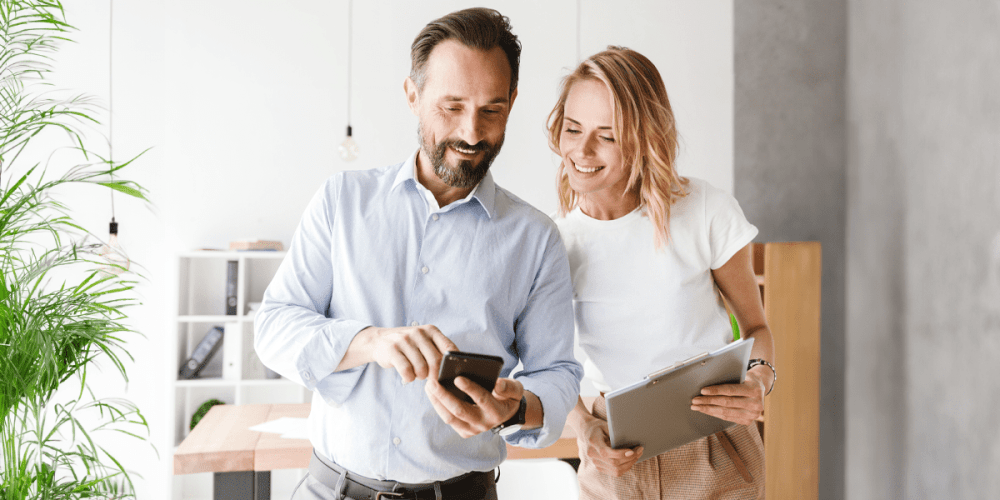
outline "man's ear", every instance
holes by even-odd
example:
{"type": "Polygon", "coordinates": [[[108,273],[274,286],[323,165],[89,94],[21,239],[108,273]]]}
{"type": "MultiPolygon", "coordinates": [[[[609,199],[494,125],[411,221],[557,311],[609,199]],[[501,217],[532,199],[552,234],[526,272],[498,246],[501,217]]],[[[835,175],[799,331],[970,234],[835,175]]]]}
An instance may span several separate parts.
{"type": "Polygon", "coordinates": [[[518,92],[517,88],[515,88],[513,92],[511,94],[508,109],[508,115],[511,109],[512,110],[514,102],[518,92]]]}
{"type": "Polygon", "coordinates": [[[419,116],[418,112],[419,102],[419,93],[416,85],[409,76],[404,81],[404,90],[409,108],[414,115],[419,116]]]}

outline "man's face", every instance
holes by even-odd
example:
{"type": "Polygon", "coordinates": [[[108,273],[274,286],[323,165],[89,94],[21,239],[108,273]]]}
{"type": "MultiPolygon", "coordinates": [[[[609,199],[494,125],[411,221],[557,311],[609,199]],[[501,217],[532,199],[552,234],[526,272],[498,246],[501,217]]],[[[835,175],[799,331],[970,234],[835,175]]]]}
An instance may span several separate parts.
{"type": "Polygon", "coordinates": [[[483,178],[503,144],[506,123],[515,95],[509,93],[510,68],[505,55],[499,47],[485,51],[470,48],[454,40],[446,40],[435,47],[428,58],[424,88],[419,93],[409,81],[407,91],[410,107],[419,119],[418,136],[423,156],[433,165],[434,172],[444,183],[457,188],[472,188],[483,178]]]}

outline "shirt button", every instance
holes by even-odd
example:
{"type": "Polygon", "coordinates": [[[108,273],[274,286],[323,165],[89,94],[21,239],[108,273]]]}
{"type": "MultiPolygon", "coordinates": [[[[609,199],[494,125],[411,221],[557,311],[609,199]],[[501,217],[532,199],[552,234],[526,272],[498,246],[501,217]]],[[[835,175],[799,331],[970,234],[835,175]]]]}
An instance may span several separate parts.
{"type": "Polygon", "coordinates": [[[396,445],[399,445],[401,443],[401,439],[397,437],[393,439],[393,443],[396,445]]]}
{"type": "Polygon", "coordinates": [[[415,327],[419,325],[419,322],[414,320],[414,321],[411,322],[410,325],[411,326],[415,327]]]}
{"type": "Polygon", "coordinates": [[[421,271],[423,274],[427,274],[429,272],[429,268],[427,266],[423,266],[425,267],[422,267],[421,271]]]}
{"type": "Polygon", "coordinates": [[[311,380],[312,377],[310,373],[308,372],[303,372],[302,375],[304,380],[309,381],[307,380],[311,380]]]}
{"type": "Polygon", "coordinates": [[[438,221],[439,219],[439,215],[435,214],[431,216],[434,221],[438,221]]]}

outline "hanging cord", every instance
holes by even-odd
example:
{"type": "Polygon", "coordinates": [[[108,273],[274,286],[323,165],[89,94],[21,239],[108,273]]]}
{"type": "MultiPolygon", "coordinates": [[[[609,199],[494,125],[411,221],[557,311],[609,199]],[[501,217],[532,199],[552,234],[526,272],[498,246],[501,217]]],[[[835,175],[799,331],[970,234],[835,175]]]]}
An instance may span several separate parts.
{"type": "Polygon", "coordinates": [[[347,85],[347,120],[349,129],[351,125],[351,101],[352,79],[352,40],[353,36],[352,32],[353,18],[353,0],[348,0],[348,41],[347,45],[348,55],[348,67],[347,76],[348,80],[347,85]]]}
{"type": "MultiPolygon", "coordinates": [[[[109,127],[109,165],[114,169],[114,150],[113,146],[114,142],[113,135],[114,110],[113,101],[114,103],[113,92],[113,8],[114,0],[109,0],[109,115],[108,119],[109,127]]],[[[112,232],[117,233],[115,218],[114,189],[110,189],[112,218],[111,223],[112,232]]],[[[108,173],[112,180],[113,182],[113,173],[108,173]]]]}

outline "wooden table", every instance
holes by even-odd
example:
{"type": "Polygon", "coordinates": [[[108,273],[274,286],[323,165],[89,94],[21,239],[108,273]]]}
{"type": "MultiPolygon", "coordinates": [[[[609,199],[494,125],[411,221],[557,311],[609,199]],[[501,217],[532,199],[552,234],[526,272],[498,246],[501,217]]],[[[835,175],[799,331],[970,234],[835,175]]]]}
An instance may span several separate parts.
{"type": "MultiPolygon", "coordinates": [[[[306,439],[282,439],[278,434],[250,431],[249,427],[284,417],[305,418],[309,415],[310,404],[217,405],[211,409],[175,451],[173,462],[173,474],[214,473],[213,496],[217,499],[227,498],[265,500],[270,499],[270,471],[282,469],[303,469],[308,467],[312,452],[312,444],[306,439]]],[[[545,458],[577,458],[576,436],[569,427],[565,427],[561,436],[555,444],[543,449],[528,449],[507,445],[508,459],[545,458]]],[[[594,398],[584,398],[586,405],[591,405],[594,398]]]]}

